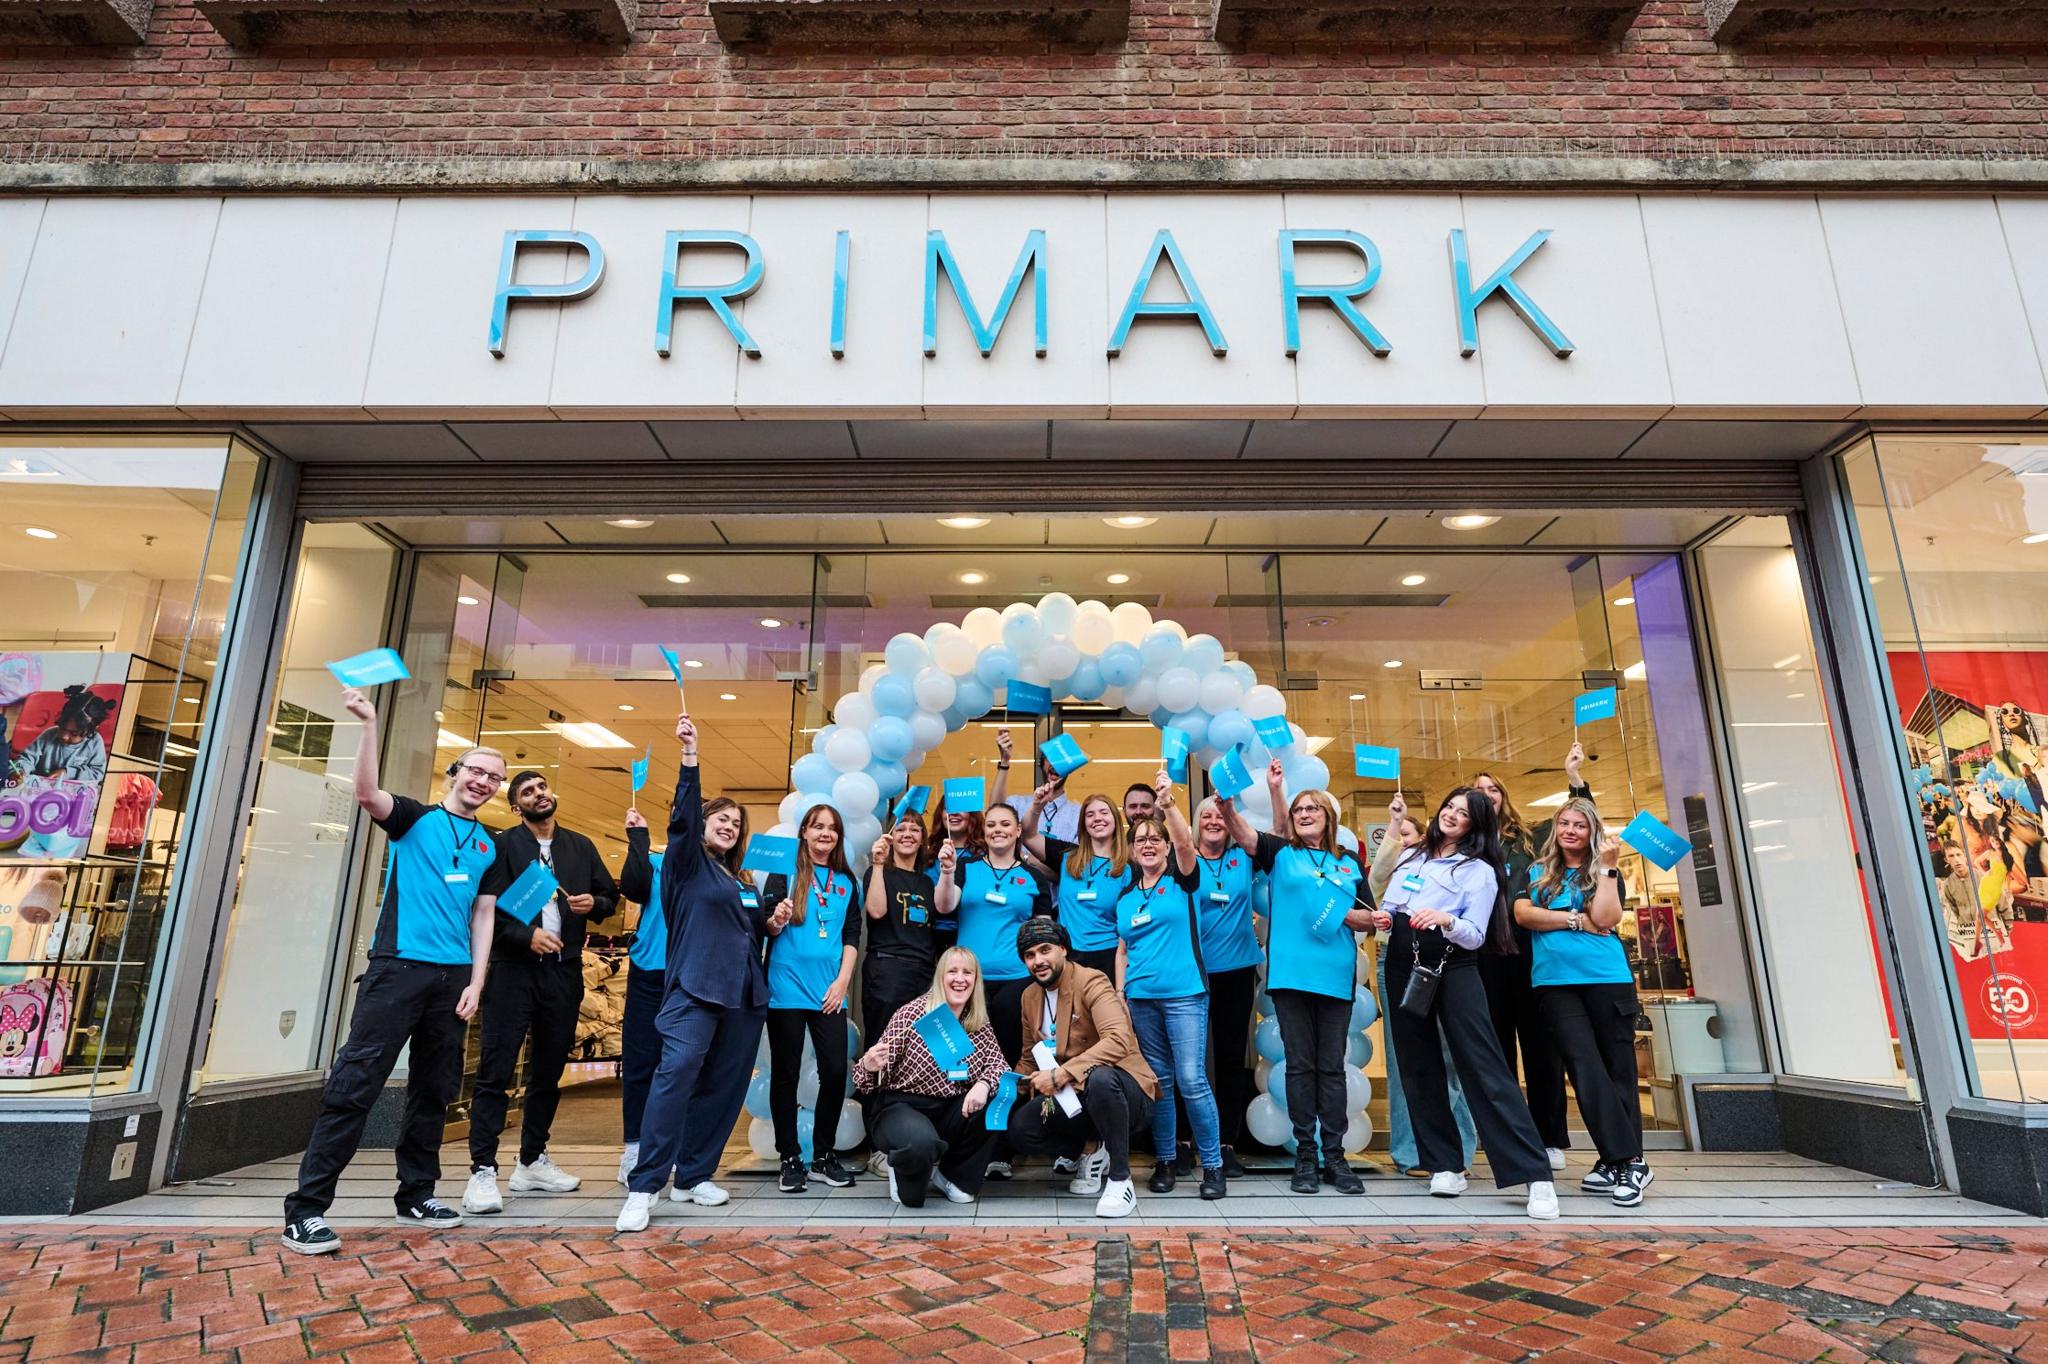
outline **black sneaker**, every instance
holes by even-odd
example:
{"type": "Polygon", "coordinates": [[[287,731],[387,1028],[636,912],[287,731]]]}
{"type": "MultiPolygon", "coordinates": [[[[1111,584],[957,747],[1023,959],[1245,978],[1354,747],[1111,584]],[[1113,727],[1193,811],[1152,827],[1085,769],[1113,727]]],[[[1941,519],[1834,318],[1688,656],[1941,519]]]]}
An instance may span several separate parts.
{"type": "Polygon", "coordinates": [[[286,1224],[282,1239],[285,1247],[300,1254],[317,1255],[334,1253],[340,1249],[341,1239],[320,1215],[312,1215],[291,1220],[286,1224]]]}
{"type": "Polygon", "coordinates": [[[1289,1191],[1300,1194],[1316,1194],[1320,1188],[1320,1180],[1314,1155],[1305,1151],[1297,1152],[1289,1191]]]}
{"type": "Polygon", "coordinates": [[[1174,1173],[1178,1176],[1188,1176],[1195,1172],[1195,1154],[1191,1145],[1181,1144],[1177,1148],[1173,1164],[1174,1173]]]}
{"type": "Polygon", "coordinates": [[[1581,1180],[1580,1187],[1582,1191],[1591,1194],[1611,1194],[1619,1182],[1618,1168],[1604,1161],[1598,1161],[1593,1167],[1581,1180]]]}
{"type": "Polygon", "coordinates": [[[1173,1161],[1161,1160],[1156,1164],[1148,1182],[1148,1187],[1152,1192],[1160,1194],[1170,1193],[1175,1189],[1177,1182],[1173,1161]]]}
{"type": "Polygon", "coordinates": [[[811,1172],[827,1185],[834,1188],[842,1188],[849,1187],[855,1183],[855,1176],[840,1163],[834,1153],[812,1164],[811,1172]]]}
{"type": "Polygon", "coordinates": [[[805,1167],[800,1156],[783,1156],[780,1163],[779,1190],[786,1193],[801,1193],[807,1189],[807,1180],[805,1167]]]}
{"type": "Polygon", "coordinates": [[[429,1197],[417,1203],[397,1208],[396,1221],[401,1225],[453,1226],[464,1220],[460,1212],[442,1203],[437,1198],[429,1197]]]}
{"type": "Polygon", "coordinates": [[[1227,1193],[1227,1183],[1225,1174],[1221,1168],[1205,1168],[1201,1172],[1199,1196],[1202,1200],[1211,1201],[1222,1199],[1227,1193]]]}
{"type": "Polygon", "coordinates": [[[1341,1194],[1363,1194],[1364,1186],[1360,1176],[1350,1168],[1347,1162],[1341,1158],[1326,1161],[1321,1173],[1322,1181],[1331,1185],[1341,1194]]]}
{"type": "Polygon", "coordinates": [[[1641,1204],[1645,1192],[1655,1177],[1644,1159],[1638,1157],[1618,1172],[1618,1179],[1611,1196],[1614,1204],[1621,1207],[1631,1207],[1641,1204]]]}
{"type": "Polygon", "coordinates": [[[1248,1172],[1238,1158],[1232,1146],[1225,1144],[1222,1148],[1222,1161],[1221,1168],[1226,1178],[1239,1178],[1247,1176],[1248,1172]]]}

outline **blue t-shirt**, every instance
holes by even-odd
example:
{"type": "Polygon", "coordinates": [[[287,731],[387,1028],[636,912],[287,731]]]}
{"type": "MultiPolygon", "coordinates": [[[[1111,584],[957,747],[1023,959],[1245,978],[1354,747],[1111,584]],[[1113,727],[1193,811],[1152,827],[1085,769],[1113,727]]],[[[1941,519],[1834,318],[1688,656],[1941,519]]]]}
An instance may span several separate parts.
{"type": "Polygon", "coordinates": [[[1369,907],[1371,902],[1359,862],[1348,853],[1314,851],[1298,847],[1270,833],[1260,833],[1254,857],[1256,868],[1269,873],[1271,906],[1266,989],[1291,989],[1346,1000],[1354,998],[1358,952],[1356,931],[1342,925],[1342,916],[1354,907],[1369,907]]]}
{"type": "MultiPolygon", "coordinates": [[[[1532,930],[1532,986],[1603,984],[1633,984],[1634,979],[1621,938],[1610,932],[1573,931],[1568,929],[1532,930]]],[[[1563,885],[1545,895],[1538,889],[1545,875],[1542,865],[1531,865],[1523,894],[1535,907],[1566,912],[1584,909],[1593,897],[1576,877],[1568,877],[1563,885]]]]}
{"type": "Polygon", "coordinates": [[[647,971],[662,971],[666,965],[666,929],[661,907],[661,873],[663,853],[649,853],[648,858],[650,869],[650,889],[647,902],[642,906],[629,953],[629,964],[647,971]]]}
{"type": "Polygon", "coordinates": [[[958,944],[974,953],[981,965],[984,980],[996,981],[1023,979],[1029,975],[1017,951],[1016,933],[1025,920],[1043,911],[1044,886],[1032,872],[1020,863],[998,871],[983,859],[956,863],[955,877],[961,891],[958,907],[958,944]]]}
{"type": "Polygon", "coordinates": [[[1127,952],[1124,992],[1129,999],[1174,999],[1203,994],[1207,988],[1193,898],[1201,886],[1200,869],[1184,875],[1171,865],[1149,890],[1141,884],[1142,874],[1137,872],[1116,905],[1117,933],[1127,952]]]}
{"type": "Polygon", "coordinates": [[[1203,883],[1196,893],[1201,947],[1204,961],[1211,971],[1227,971],[1260,964],[1265,958],[1253,925],[1253,887],[1255,872],[1252,856],[1234,847],[1216,858],[1201,857],[1198,869],[1203,883]]]}
{"type": "Polygon", "coordinates": [[[1120,875],[1112,871],[1110,859],[1098,855],[1089,857],[1085,874],[1077,878],[1067,869],[1075,844],[1048,837],[1046,841],[1046,861],[1058,875],[1057,916],[1070,935],[1072,950],[1091,952],[1113,950],[1117,941],[1116,904],[1133,875],[1129,867],[1120,875]]]}
{"type": "Polygon", "coordinates": [[[394,795],[392,811],[376,823],[389,837],[383,898],[369,955],[440,965],[471,964],[471,911],[496,853],[492,839],[478,820],[453,816],[443,805],[428,806],[407,797],[394,795]]]}
{"type": "Polygon", "coordinates": [[[778,934],[769,939],[767,973],[770,1009],[821,1010],[825,994],[840,972],[845,947],[859,948],[863,916],[857,909],[859,886],[857,877],[814,866],[802,890],[793,892],[783,876],[771,876],[764,890],[763,903],[771,908],[802,893],[803,923],[792,920],[778,934]]]}

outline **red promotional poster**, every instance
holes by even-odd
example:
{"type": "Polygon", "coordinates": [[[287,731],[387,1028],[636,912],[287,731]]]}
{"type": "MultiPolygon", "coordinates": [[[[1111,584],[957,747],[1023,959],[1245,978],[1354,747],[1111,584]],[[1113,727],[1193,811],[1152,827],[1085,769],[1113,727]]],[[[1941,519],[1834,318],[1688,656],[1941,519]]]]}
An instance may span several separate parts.
{"type": "Polygon", "coordinates": [[[2048,847],[2044,847],[2044,821],[2048,813],[2048,652],[1890,653],[1889,662],[1914,773],[1928,854],[1939,891],[1939,906],[1973,1038],[2048,1038],[2048,1013],[2041,994],[2048,986],[2048,847]]]}
{"type": "Polygon", "coordinates": [[[0,653],[0,858],[45,861],[82,857],[89,849],[125,692],[123,680],[129,659],[92,653],[0,653]]]}

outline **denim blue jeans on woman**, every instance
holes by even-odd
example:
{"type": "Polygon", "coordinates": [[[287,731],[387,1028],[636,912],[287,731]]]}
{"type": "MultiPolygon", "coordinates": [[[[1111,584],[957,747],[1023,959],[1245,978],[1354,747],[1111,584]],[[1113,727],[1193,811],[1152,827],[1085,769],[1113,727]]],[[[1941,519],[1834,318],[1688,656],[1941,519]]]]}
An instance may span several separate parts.
{"type": "Polygon", "coordinates": [[[1141,1053],[1159,1078],[1160,1096],[1154,1110],[1153,1129],[1155,1152],[1161,1161],[1172,1162],[1177,1151],[1175,1092],[1188,1112],[1202,1169],[1220,1169],[1222,1161],[1219,1114],[1206,1067],[1209,1001],[1206,994],[1166,999],[1133,999],[1128,1001],[1141,1053]]]}

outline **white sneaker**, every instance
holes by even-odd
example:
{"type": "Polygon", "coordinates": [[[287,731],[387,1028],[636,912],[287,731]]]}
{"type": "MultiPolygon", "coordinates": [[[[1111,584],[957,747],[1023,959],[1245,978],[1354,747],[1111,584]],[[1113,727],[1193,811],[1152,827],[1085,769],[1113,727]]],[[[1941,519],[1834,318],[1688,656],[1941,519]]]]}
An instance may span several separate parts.
{"type": "Polygon", "coordinates": [[[692,1203],[700,1206],[711,1207],[721,1206],[730,1201],[730,1193],[707,1178],[686,1190],[678,1186],[670,1187],[669,1194],[671,1201],[692,1203]]]}
{"type": "Polygon", "coordinates": [[[886,1153],[880,1150],[874,1150],[867,1160],[867,1170],[877,1178],[883,1177],[889,1173],[888,1159],[886,1153]]]}
{"type": "Polygon", "coordinates": [[[884,1170],[887,1177],[889,1198],[893,1204],[900,1206],[902,1202],[898,1188],[896,1172],[888,1162],[886,1156],[878,1152],[882,1156],[884,1170]]]}
{"type": "Polygon", "coordinates": [[[986,1178],[1001,1180],[1011,1180],[1014,1176],[1014,1168],[1011,1162],[1006,1160],[990,1161],[986,1171],[986,1178]]]}
{"type": "Polygon", "coordinates": [[[1530,1183],[1527,1206],[1528,1217],[1541,1220],[1556,1220],[1559,1215],[1559,1205],[1553,1184],[1547,1180],[1530,1183]]]}
{"type": "Polygon", "coordinates": [[[462,1212],[479,1215],[500,1213],[504,1207],[497,1184],[495,1167],[485,1167],[475,1171],[470,1178],[460,1204],[462,1212]]]}
{"type": "Polygon", "coordinates": [[[1463,1173],[1456,1171],[1440,1171],[1432,1174],[1430,1179],[1429,1194],[1438,1197],[1455,1197],[1463,1193],[1468,1188],[1468,1180],[1463,1173]]]}
{"type": "Polygon", "coordinates": [[[1055,1157],[1052,1163],[1052,1173],[1056,1176],[1073,1176],[1079,1170],[1079,1163],[1075,1158],[1066,1156],[1055,1157]]]}
{"type": "Polygon", "coordinates": [[[969,1204],[975,1202],[975,1197],[960,1188],[934,1168],[930,1176],[930,1183],[951,1202],[957,1204],[969,1204]]]}
{"type": "Polygon", "coordinates": [[[1108,1181],[1096,1205],[1095,1216],[1106,1218],[1119,1218],[1127,1216],[1134,1212],[1137,1205],[1133,1180],[1126,1179],[1108,1181]]]}
{"type": "Polygon", "coordinates": [[[651,1193],[629,1192],[615,1223],[615,1230],[619,1232],[635,1232],[647,1230],[656,1203],[657,1195],[651,1193]]]}
{"type": "Polygon", "coordinates": [[[1102,1192],[1104,1179],[1109,1163],[1109,1157],[1105,1149],[1082,1156],[1068,1188],[1071,1194],[1086,1196],[1102,1192]]]}
{"type": "Polygon", "coordinates": [[[1546,1154],[1550,1168],[1554,1171],[1563,1171],[1566,1167],[1566,1154],[1562,1149],[1546,1147],[1546,1154]]]}
{"type": "Polygon", "coordinates": [[[558,1167],[544,1151],[531,1164],[518,1164],[509,1182],[512,1192],[569,1192],[580,1188],[581,1178],[558,1167]]]}
{"type": "Polygon", "coordinates": [[[619,1160],[617,1182],[623,1186],[628,1184],[632,1170],[637,1166],[639,1159],[639,1142],[626,1144],[619,1160]]]}

